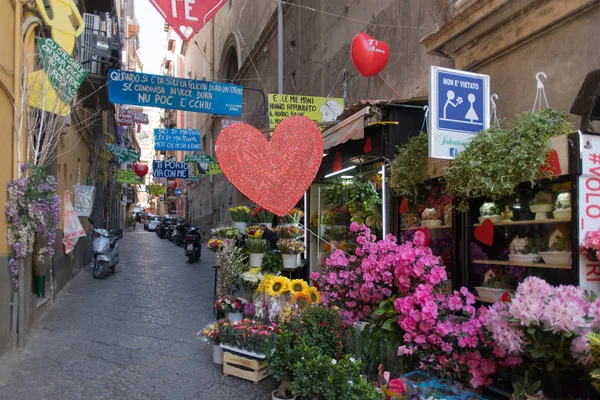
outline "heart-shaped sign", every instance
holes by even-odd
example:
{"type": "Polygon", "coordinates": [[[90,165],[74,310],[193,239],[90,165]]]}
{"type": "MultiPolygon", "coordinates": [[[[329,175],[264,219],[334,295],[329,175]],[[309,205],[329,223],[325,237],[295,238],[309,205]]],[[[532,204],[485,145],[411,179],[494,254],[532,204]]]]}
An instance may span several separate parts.
{"type": "Polygon", "coordinates": [[[163,17],[169,25],[175,27],[174,32],[180,36],[182,40],[187,41],[207,23],[228,0],[150,0],[151,3],[163,17]]]}
{"type": "Polygon", "coordinates": [[[144,164],[136,163],[134,166],[134,170],[136,174],[140,177],[144,177],[148,172],[148,165],[144,164]]]}
{"type": "Polygon", "coordinates": [[[424,246],[427,247],[430,245],[431,237],[431,231],[429,228],[425,227],[421,228],[418,228],[417,231],[423,232],[425,236],[425,241],[424,246]]]}
{"type": "Polygon", "coordinates": [[[409,206],[408,201],[406,197],[403,197],[399,209],[399,213],[402,215],[409,212],[409,206]]]}
{"type": "Polygon", "coordinates": [[[176,189],[178,185],[176,181],[169,181],[168,186],[168,187],[170,190],[174,190],[176,189]]]}
{"type": "Polygon", "coordinates": [[[304,116],[294,116],[285,119],[276,127],[270,141],[257,129],[247,124],[237,124],[228,126],[219,134],[216,144],[216,153],[219,165],[227,179],[239,190],[250,199],[262,207],[279,216],[285,216],[294,207],[313,181],[321,164],[324,145],[321,131],[314,122],[304,116]]]}
{"type": "Polygon", "coordinates": [[[494,234],[494,226],[491,220],[488,218],[483,221],[481,225],[475,228],[474,232],[475,238],[479,241],[484,244],[491,245],[493,244],[494,234]]]}
{"type": "Polygon", "coordinates": [[[557,151],[553,149],[554,150],[551,150],[547,157],[546,162],[542,167],[542,171],[545,172],[550,171],[554,176],[562,174],[561,173],[561,167],[559,157],[557,151]]]}
{"type": "Polygon", "coordinates": [[[351,58],[355,67],[360,74],[366,77],[376,75],[382,71],[386,66],[390,56],[390,52],[387,43],[377,40],[362,31],[353,38],[351,46],[351,58]]]}

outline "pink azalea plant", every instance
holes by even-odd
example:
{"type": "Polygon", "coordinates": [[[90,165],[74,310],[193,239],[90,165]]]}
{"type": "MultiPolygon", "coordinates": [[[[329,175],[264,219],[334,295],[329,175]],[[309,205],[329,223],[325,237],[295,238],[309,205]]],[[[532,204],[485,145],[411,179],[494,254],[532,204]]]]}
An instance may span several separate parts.
{"type": "Polygon", "coordinates": [[[600,299],[592,299],[579,287],[562,285],[556,288],[538,277],[528,277],[518,286],[515,294],[510,302],[495,303],[489,310],[486,321],[486,327],[490,330],[497,345],[511,355],[523,355],[529,358],[540,367],[551,372],[560,372],[577,368],[578,364],[587,366],[594,362],[588,347],[586,335],[593,330],[600,328],[600,299]]]}
{"type": "Polygon", "coordinates": [[[311,273],[311,278],[320,289],[322,304],[338,306],[341,314],[346,322],[352,322],[368,316],[380,302],[396,294],[407,294],[421,282],[436,286],[447,279],[446,271],[440,261],[425,244],[425,236],[423,232],[416,232],[413,240],[398,245],[395,236],[389,235],[383,240],[377,241],[375,235],[371,235],[370,228],[353,222],[350,227],[351,231],[357,234],[357,247],[353,256],[337,250],[328,258],[323,273],[311,273]]]}
{"type": "Polygon", "coordinates": [[[595,262],[598,258],[598,251],[600,251],[600,231],[592,231],[590,232],[586,232],[586,236],[580,246],[580,252],[591,260],[595,262]]]}

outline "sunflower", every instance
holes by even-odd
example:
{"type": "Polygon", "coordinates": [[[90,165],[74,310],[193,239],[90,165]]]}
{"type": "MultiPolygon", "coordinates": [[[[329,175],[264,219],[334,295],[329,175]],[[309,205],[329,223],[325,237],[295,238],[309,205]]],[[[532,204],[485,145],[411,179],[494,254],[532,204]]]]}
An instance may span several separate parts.
{"type": "Polygon", "coordinates": [[[293,302],[301,305],[310,304],[311,302],[311,298],[309,294],[302,292],[297,292],[292,296],[292,300],[293,302]]]}
{"type": "Polygon", "coordinates": [[[288,286],[290,282],[289,279],[281,276],[274,276],[273,278],[269,279],[268,283],[266,283],[268,294],[274,297],[277,297],[289,290],[288,286]]]}
{"type": "Polygon", "coordinates": [[[290,290],[292,294],[296,294],[301,292],[304,293],[308,294],[308,285],[304,280],[300,279],[294,279],[290,281],[289,291],[290,290]]]}
{"type": "Polygon", "coordinates": [[[258,286],[257,291],[260,293],[262,293],[266,291],[266,287],[265,283],[260,283],[258,286]]]}
{"type": "Polygon", "coordinates": [[[309,287],[308,289],[308,293],[312,302],[316,304],[320,303],[320,293],[317,289],[316,287],[309,287]]]}

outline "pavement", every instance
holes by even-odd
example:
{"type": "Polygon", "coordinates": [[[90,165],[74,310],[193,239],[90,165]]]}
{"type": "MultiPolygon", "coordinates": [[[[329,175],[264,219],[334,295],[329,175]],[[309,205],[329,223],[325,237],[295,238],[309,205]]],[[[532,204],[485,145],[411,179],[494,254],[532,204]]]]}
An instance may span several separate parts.
{"type": "Polygon", "coordinates": [[[213,363],[211,345],[202,342],[196,335],[204,325],[214,320],[212,312],[214,254],[204,250],[201,261],[189,265],[183,250],[165,239],[161,240],[153,233],[147,232],[139,225],[135,232],[126,232],[120,244],[121,261],[116,270],[104,280],[93,280],[91,267],[84,268],[57,297],[35,328],[24,350],[10,352],[0,357],[0,399],[27,400],[48,399],[125,399],[129,400],[146,399],[256,400],[268,399],[276,384],[271,377],[256,385],[238,378],[222,376],[222,367],[213,363]]]}

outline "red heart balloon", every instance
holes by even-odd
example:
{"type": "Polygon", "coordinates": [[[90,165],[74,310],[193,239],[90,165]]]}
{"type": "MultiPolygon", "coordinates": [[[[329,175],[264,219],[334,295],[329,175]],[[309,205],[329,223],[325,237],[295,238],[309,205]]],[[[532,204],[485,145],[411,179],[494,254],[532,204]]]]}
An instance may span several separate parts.
{"type": "Polygon", "coordinates": [[[170,190],[174,190],[176,189],[178,185],[176,181],[170,181],[168,185],[168,186],[170,190]]]}
{"type": "Polygon", "coordinates": [[[360,74],[366,77],[370,77],[379,73],[386,67],[390,54],[388,45],[385,42],[377,40],[362,31],[353,38],[351,46],[351,58],[355,67],[360,74]]]}
{"type": "Polygon", "coordinates": [[[402,215],[408,212],[409,210],[409,206],[408,201],[406,197],[403,197],[399,209],[399,213],[402,215]]]}
{"type": "Polygon", "coordinates": [[[491,246],[493,242],[494,236],[494,226],[491,220],[486,218],[481,225],[475,228],[474,233],[476,239],[483,243],[491,246]]]}
{"type": "Polygon", "coordinates": [[[134,170],[136,174],[140,177],[144,177],[148,172],[148,165],[144,164],[136,163],[134,166],[134,170]]]}
{"type": "Polygon", "coordinates": [[[321,164],[324,145],[321,131],[314,122],[304,116],[294,116],[285,119],[276,127],[270,141],[257,129],[247,124],[237,124],[228,126],[219,134],[216,144],[216,153],[219,165],[227,179],[241,192],[254,202],[278,216],[285,216],[296,204],[306,191],[314,179],[321,164]]]}

